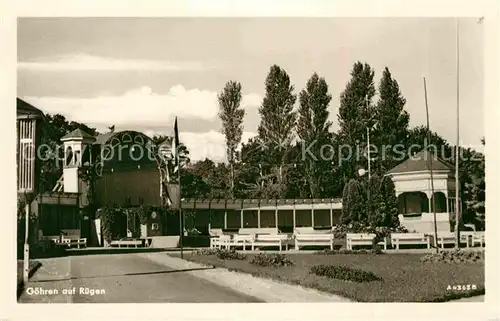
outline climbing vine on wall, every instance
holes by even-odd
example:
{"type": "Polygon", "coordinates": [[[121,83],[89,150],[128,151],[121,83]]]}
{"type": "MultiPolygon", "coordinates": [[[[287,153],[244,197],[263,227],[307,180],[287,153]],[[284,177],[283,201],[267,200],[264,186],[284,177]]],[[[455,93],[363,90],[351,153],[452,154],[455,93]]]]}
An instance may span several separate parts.
{"type": "Polygon", "coordinates": [[[120,208],[105,207],[99,210],[98,214],[101,221],[102,233],[104,238],[108,243],[111,242],[112,238],[118,236],[117,231],[117,222],[121,217],[125,215],[124,211],[120,208]]]}

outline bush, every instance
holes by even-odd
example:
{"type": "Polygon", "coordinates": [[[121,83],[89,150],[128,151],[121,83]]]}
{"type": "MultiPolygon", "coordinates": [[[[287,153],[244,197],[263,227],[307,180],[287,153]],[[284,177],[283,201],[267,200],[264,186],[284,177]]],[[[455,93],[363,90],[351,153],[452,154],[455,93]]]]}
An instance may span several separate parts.
{"type": "Polygon", "coordinates": [[[222,249],[218,249],[216,254],[219,259],[226,260],[242,260],[246,259],[246,255],[242,253],[237,252],[235,249],[230,250],[222,249]]]}
{"type": "Polygon", "coordinates": [[[320,276],[342,280],[349,281],[357,282],[359,283],[377,281],[381,281],[382,279],[371,272],[364,271],[359,269],[353,269],[346,266],[326,265],[316,265],[311,268],[310,273],[320,276]]]}
{"type": "Polygon", "coordinates": [[[363,250],[365,249],[357,250],[346,250],[348,249],[332,250],[328,249],[322,250],[315,252],[315,254],[326,255],[331,255],[352,254],[383,254],[382,250],[377,246],[374,247],[376,248],[369,250],[363,250]]]}
{"type": "Polygon", "coordinates": [[[434,253],[428,254],[422,257],[420,261],[427,263],[480,263],[484,262],[485,256],[485,252],[483,251],[479,252],[475,251],[463,251],[459,249],[449,251],[449,250],[442,251],[438,253],[434,253]]]}
{"type": "Polygon", "coordinates": [[[191,252],[191,255],[197,256],[210,255],[217,255],[218,251],[218,249],[214,248],[200,248],[202,249],[197,249],[191,252]]]}
{"type": "Polygon", "coordinates": [[[390,236],[391,233],[408,233],[408,230],[402,226],[394,227],[374,227],[354,222],[356,223],[345,225],[339,225],[335,228],[334,233],[334,237],[337,239],[345,238],[347,233],[364,233],[377,234],[375,239],[376,243],[385,237],[390,236]]]}
{"type": "Polygon", "coordinates": [[[284,267],[291,266],[294,264],[293,263],[289,258],[282,254],[271,254],[261,253],[257,255],[249,262],[252,264],[260,266],[271,267],[284,267]]]}

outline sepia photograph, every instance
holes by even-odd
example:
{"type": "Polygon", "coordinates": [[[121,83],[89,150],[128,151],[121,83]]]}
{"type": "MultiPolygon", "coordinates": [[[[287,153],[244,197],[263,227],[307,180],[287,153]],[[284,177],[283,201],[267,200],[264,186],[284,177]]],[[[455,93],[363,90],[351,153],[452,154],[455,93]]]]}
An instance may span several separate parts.
{"type": "Polygon", "coordinates": [[[17,302],[22,305],[37,303],[240,303],[485,302],[485,271],[486,226],[484,17],[27,17],[17,17],[17,231],[17,302]]]}

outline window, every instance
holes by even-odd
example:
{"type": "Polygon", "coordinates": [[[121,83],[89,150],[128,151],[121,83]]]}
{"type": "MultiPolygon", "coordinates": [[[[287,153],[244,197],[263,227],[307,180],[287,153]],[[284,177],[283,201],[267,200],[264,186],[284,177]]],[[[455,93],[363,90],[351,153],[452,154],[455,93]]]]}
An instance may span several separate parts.
{"type": "Polygon", "coordinates": [[[65,164],[66,166],[70,166],[72,164],[73,156],[73,152],[71,146],[68,146],[66,150],[66,155],[65,160],[66,158],[65,164]]]}
{"type": "Polygon", "coordinates": [[[153,223],[152,226],[152,230],[158,230],[159,228],[159,224],[157,223],[153,223]]]}

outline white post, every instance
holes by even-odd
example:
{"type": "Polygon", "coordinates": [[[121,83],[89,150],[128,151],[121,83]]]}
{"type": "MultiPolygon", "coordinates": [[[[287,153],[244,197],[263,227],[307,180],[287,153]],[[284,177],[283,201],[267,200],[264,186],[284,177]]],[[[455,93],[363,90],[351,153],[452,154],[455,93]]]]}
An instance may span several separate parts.
{"type": "Polygon", "coordinates": [[[240,222],[241,228],[244,228],[244,220],[243,213],[243,209],[241,209],[240,216],[240,222]]]}
{"type": "Polygon", "coordinates": [[[294,199],[293,208],[293,229],[295,232],[296,222],[296,212],[295,201],[294,199]]]}
{"type": "Polygon", "coordinates": [[[224,214],[224,229],[227,229],[227,211],[225,211],[224,214]]]}
{"type": "Polygon", "coordinates": [[[313,198],[311,205],[311,219],[312,221],[311,225],[314,229],[315,224],[314,226],[314,200],[313,198]]]}
{"type": "Polygon", "coordinates": [[[334,201],[330,200],[330,226],[333,227],[333,202],[334,201]]]}
{"type": "Polygon", "coordinates": [[[258,224],[258,228],[262,227],[261,226],[261,214],[260,205],[259,203],[257,215],[258,224]]]}
{"type": "Polygon", "coordinates": [[[278,228],[278,210],[277,201],[275,204],[275,227],[278,228]]]}
{"type": "Polygon", "coordinates": [[[24,261],[23,280],[25,284],[28,282],[29,276],[29,221],[30,205],[28,201],[26,201],[25,210],[25,233],[24,254],[24,261]]]}

